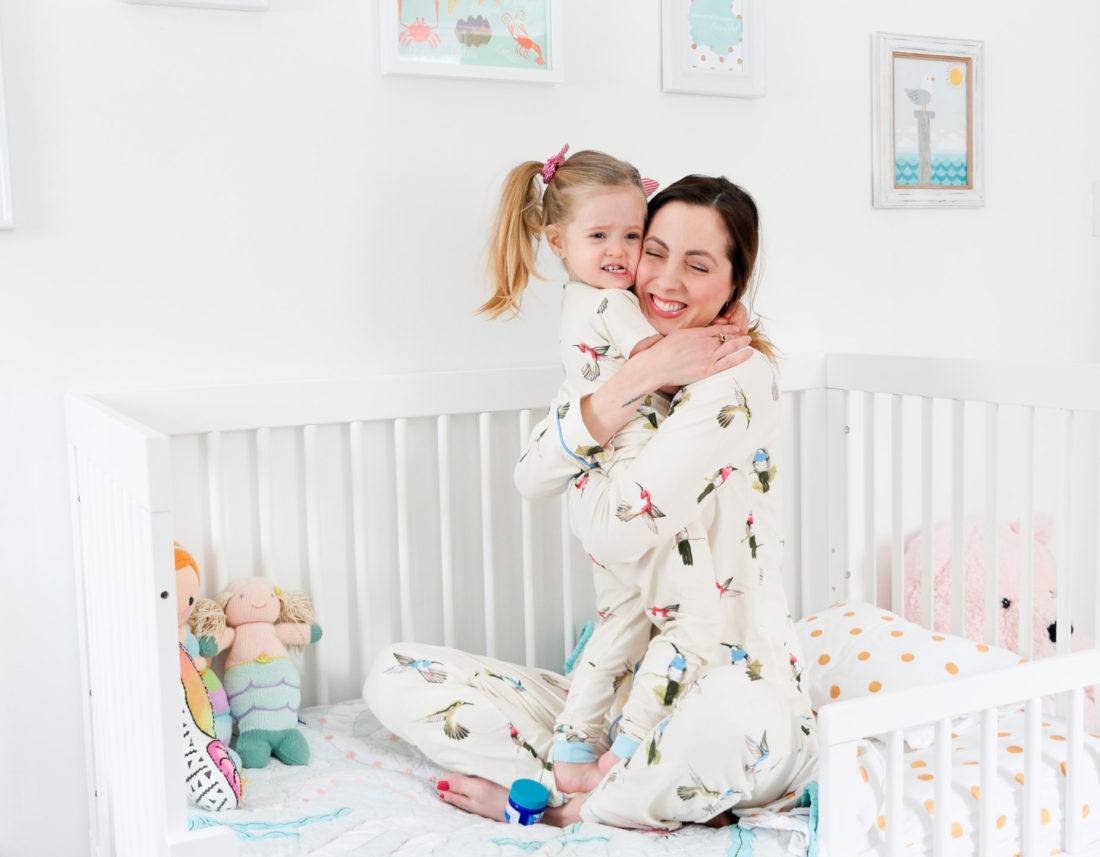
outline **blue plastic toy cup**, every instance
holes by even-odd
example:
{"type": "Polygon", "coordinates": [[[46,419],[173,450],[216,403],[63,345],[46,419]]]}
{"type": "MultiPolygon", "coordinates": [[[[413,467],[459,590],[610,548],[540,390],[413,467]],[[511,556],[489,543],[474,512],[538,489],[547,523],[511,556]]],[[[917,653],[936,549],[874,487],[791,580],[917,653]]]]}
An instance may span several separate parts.
{"type": "Polygon", "coordinates": [[[532,825],[542,821],[549,796],[549,790],[539,782],[529,779],[519,779],[514,781],[509,792],[508,803],[505,809],[505,817],[508,822],[523,825],[532,825]]]}

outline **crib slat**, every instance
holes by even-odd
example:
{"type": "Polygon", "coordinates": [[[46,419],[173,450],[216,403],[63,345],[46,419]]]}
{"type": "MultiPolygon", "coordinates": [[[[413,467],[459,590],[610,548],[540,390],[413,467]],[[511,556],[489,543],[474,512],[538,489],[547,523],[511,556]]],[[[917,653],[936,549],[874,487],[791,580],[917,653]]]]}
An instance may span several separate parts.
{"type": "Polygon", "coordinates": [[[903,430],[902,411],[903,397],[899,395],[891,395],[892,474],[892,497],[891,528],[892,550],[892,582],[891,611],[900,614],[904,614],[904,554],[903,531],[903,511],[902,504],[904,479],[903,472],[903,430]]]}
{"type": "Polygon", "coordinates": [[[439,475],[441,572],[444,645],[450,648],[456,647],[455,636],[454,567],[452,527],[450,475],[451,469],[450,444],[450,416],[441,414],[437,419],[437,446],[439,475]]]}
{"type": "Polygon", "coordinates": [[[1065,849],[1072,853],[1085,853],[1084,827],[1082,818],[1083,792],[1083,761],[1087,758],[1084,748],[1084,688],[1077,688],[1069,692],[1066,758],[1066,787],[1063,814],[1065,821],[1065,849]]]}
{"type": "Polygon", "coordinates": [[[959,635],[964,634],[965,596],[964,529],[965,500],[964,495],[964,478],[966,471],[965,442],[964,401],[953,399],[952,406],[952,589],[951,595],[952,613],[952,633],[959,635]]]}
{"type": "Polygon", "coordinates": [[[260,428],[253,433],[253,443],[255,468],[256,520],[257,530],[255,551],[260,560],[260,574],[268,577],[272,574],[271,560],[274,550],[272,542],[273,522],[273,493],[271,483],[271,428],[260,428]]]}
{"type": "Polygon", "coordinates": [[[999,405],[990,403],[986,408],[986,463],[985,535],[986,541],[984,618],[985,640],[988,645],[996,645],[999,641],[999,618],[1000,612],[997,608],[998,565],[997,546],[997,527],[999,436],[999,405]]]}
{"type": "MultiPolygon", "coordinates": [[[[304,584],[308,591],[320,592],[319,581],[323,564],[321,551],[322,543],[322,491],[319,456],[320,439],[317,425],[303,428],[305,492],[306,535],[307,559],[304,584]]],[[[330,675],[328,671],[315,669],[308,671],[309,678],[302,681],[313,681],[318,703],[325,704],[330,703],[329,683],[330,675]]],[[[411,618],[411,604],[408,612],[411,618]]],[[[403,465],[403,459],[398,462],[403,465]]]]}
{"type": "Polygon", "coordinates": [[[364,619],[371,615],[370,608],[373,603],[369,570],[368,538],[370,531],[367,520],[364,469],[365,454],[363,434],[363,423],[357,421],[349,425],[349,464],[351,475],[351,511],[355,585],[356,589],[356,629],[362,661],[365,666],[370,664],[370,639],[364,619]]]}
{"type": "Polygon", "coordinates": [[[401,624],[400,640],[416,640],[416,631],[414,620],[411,574],[409,552],[409,511],[408,484],[408,419],[399,418],[394,421],[395,490],[398,571],[401,624]]]}
{"type": "Polygon", "coordinates": [[[567,493],[563,493],[560,500],[561,541],[562,592],[563,614],[563,663],[568,660],[576,643],[575,634],[573,600],[573,555],[572,534],[569,522],[567,493]]]}
{"type": "MultiPolygon", "coordinates": [[[[534,596],[534,558],[532,538],[532,525],[531,504],[527,499],[521,497],[521,531],[525,651],[525,662],[528,667],[534,666],[536,661],[536,620],[534,596]]],[[[519,416],[519,448],[524,449],[530,433],[531,411],[524,409],[519,416]]]]}
{"type": "Polygon", "coordinates": [[[903,732],[895,729],[887,735],[887,759],[885,817],[885,829],[887,844],[887,854],[891,857],[900,857],[902,849],[903,763],[903,732]]]}
{"type": "Polygon", "coordinates": [[[935,726],[935,775],[933,823],[934,827],[934,855],[948,855],[952,836],[950,829],[951,820],[950,809],[950,800],[952,784],[952,748],[951,723],[950,719],[940,719],[935,726]]]}
{"type": "Polygon", "coordinates": [[[490,657],[497,657],[497,641],[495,603],[495,576],[493,542],[493,512],[491,482],[492,445],[491,438],[491,414],[486,412],[479,414],[480,465],[482,526],[483,573],[485,624],[485,642],[486,654],[490,657]]]}
{"type": "Polygon", "coordinates": [[[1041,700],[1037,698],[1029,699],[1026,705],[1024,760],[1024,785],[1022,831],[1022,854],[1038,855],[1039,821],[1040,802],[1038,798],[1041,758],[1041,700]]]}
{"type": "Polygon", "coordinates": [[[876,549],[875,510],[876,503],[875,488],[875,394],[868,392],[863,394],[863,430],[864,524],[865,590],[865,599],[873,604],[878,604],[876,549]]]}
{"type": "Polygon", "coordinates": [[[1035,408],[1029,407],[1025,411],[1023,445],[1023,504],[1020,526],[1021,564],[1020,574],[1019,651],[1027,658],[1033,657],[1034,597],[1034,521],[1035,497],[1035,408]]]}
{"type": "Polygon", "coordinates": [[[997,708],[986,708],[982,713],[980,739],[980,794],[983,799],[979,800],[979,823],[978,840],[979,846],[978,857],[990,857],[994,852],[995,820],[995,805],[992,797],[997,771],[997,708]]]}
{"type": "Polygon", "coordinates": [[[933,620],[934,579],[933,560],[933,462],[934,446],[932,434],[933,400],[925,396],[921,400],[921,592],[921,622],[930,629],[935,627],[933,620]]]}
{"type": "Polygon", "coordinates": [[[1056,606],[1056,652],[1061,655],[1071,651],[1072,620],[1071,616],[1072,592],[1072,568],[1070,547],[1072,543],[1072,517],[1071,496],[1072,492],[1074,417],[1074,411],[1062,411],[1063,435],[1061,454],[1058,461],[1061,474],[1061,481],[1057,519],[1060,532],[1056,548],[1056,560],[1058,572],[1058,598],[1056,606]]]}

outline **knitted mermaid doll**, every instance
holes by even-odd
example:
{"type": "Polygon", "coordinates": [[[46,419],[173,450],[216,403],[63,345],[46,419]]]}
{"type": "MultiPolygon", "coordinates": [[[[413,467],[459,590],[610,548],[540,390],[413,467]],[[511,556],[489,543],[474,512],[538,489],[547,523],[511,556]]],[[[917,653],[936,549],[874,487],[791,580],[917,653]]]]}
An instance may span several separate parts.
{"type": "Polygon", "coordinates": [[[314,615],[311,600],[301,592],[285,593],[266,578],[245,578],[235,582],[216,597],[226,617],[228,650],[223,680],[231,712],[239,731],[236,748],[244,767],[265,767],[272,756],[289,765],[303,765],[309,762],[309,746],[297,727],[297,717],[300,701],[300,678],[285,646],[304,646],[321,638],[321,627],[313,622],[314,615]]]}

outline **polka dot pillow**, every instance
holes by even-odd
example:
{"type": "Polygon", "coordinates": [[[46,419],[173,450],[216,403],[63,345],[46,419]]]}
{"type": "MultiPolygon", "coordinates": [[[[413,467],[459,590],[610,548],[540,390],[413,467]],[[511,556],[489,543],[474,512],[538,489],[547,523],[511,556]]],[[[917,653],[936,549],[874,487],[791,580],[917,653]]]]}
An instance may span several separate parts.
{"type": "Polygon", "coordinates": [[[831,607],[796,623],[806,665],[802,680],[804,687],[809,674],[809,691],[814,710],[832,701],[922,686],[954,678],[962,680],[967,676],[1016,665],[1023,660],[1019,654],[960,637],[928,630],[884,609],[863,602],[845,602],[831,607]]]}

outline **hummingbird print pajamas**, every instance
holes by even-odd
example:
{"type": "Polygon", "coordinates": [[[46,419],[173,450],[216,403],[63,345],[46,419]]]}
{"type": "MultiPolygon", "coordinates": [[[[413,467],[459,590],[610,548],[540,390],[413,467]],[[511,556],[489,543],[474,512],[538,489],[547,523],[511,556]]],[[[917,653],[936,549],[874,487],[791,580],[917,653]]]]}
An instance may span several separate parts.
{"type": "MultiPolygon", "coordinates": [[[[572,527],[601,573],[633,585],[637,597],[606,610],[579,660],[573,688],[594,677],[594,690],[607,693],[607,678],[628,671],[623,650],[645,638],[641,659],[631,671],[629,694],[611,694],[611,716],[617,730],[612,748],[624,759],[584,803],[584,818],[624,826],[675,826],[676,821],[703,820],[731,807],[764,805],[782,799],[816,753],[816,737],[809,699],[800,688],[801,656],[783,591],[781,516],[784,478],[780,401],[772,366],[756,353],[746,363],[684,388],[669,404],[661,395],[652,397],[659,427],[648,442],[614,467],[606,469],[595,456],[588,456],[579,475],[577,449],[593,445],[575,400],[552,410],[536,429],[514,476],[522,494],[532,497],[555,493],[560,481],[573,475],[568,495],[572,527]]],[[[566,703],[565,720],[575,707],[596,721],[575,689],[566,703]]]]}

